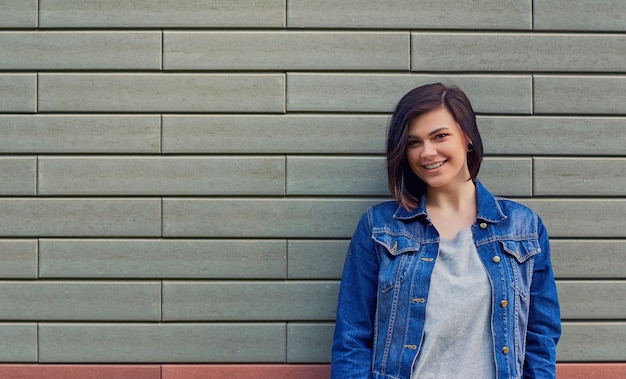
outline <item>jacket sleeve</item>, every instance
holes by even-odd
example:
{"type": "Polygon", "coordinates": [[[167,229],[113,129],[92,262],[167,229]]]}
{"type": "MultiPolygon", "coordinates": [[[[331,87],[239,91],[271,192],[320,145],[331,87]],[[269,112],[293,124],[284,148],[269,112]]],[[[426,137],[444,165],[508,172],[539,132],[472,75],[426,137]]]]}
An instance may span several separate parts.
{"type": "Polygon", "coordinates": [[[346,256],[340,288],[332,352],[331,379],[369,379],[372,359],[372,351],[375,322],[375,312],[378,281],[378,269],[379,265],[371,232],[371,228],[367,212],[361,219],[353,236],[346,256]]]}
{"type": "Polygon", "coordinates": [[[530,292],[530,304],[526,342],[526,348],[524,368],[524,378],[556,378],[556,346],[561,334],[560,311],[555,281],[550,259],[550,250],[547,232],[540,218],[538,218],[539,241],[542,252],[535,257],[532,281],[530,292]]]}

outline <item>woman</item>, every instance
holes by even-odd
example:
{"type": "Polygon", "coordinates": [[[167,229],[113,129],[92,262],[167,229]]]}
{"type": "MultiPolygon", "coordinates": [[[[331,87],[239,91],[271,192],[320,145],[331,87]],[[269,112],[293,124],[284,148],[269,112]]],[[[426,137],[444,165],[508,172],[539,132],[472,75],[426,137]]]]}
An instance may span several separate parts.
{"type": "Polygon", "coordinates": [[[335,379],[508,378],[555,378],[556,345],[560,336],[560,313],[550,255],[548,236],[541,219],[530,209],[518,203],[492,195],[477,179],[483,152],[474,112],[468,99],[460,89],[437,83],[419,87],[406,94],[399,102],[390,121],[387,139],[387,162],[389,186],[396,200],[374,206],[363,215],[354,234],[347,254],[341,285],[333,345],[331,377],[335,379]]]}

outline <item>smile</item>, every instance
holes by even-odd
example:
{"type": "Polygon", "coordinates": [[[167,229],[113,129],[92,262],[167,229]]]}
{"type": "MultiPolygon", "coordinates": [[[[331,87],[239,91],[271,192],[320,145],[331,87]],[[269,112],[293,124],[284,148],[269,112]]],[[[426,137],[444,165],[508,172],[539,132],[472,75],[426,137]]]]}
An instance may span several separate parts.
{"type": "Polygon", "coordinates": [[[425,168],[429,170],[435,169],[443,165],[444,164],[443,160],[442,162],[433,163],[433,164],[424,165],[425,168]]]}

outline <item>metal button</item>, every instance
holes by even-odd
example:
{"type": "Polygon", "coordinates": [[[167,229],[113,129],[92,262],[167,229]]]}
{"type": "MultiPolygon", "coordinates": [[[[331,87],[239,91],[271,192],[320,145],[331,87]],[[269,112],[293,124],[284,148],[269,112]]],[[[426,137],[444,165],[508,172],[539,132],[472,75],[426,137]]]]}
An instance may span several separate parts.
{"type": "Polygon", "coordinates": [[[488,225],[486,224],[488,223],[482,222],[479,225],[479,227],[482,229],[486,229],[488,225]]]}
{"type": "Polygon", "coordinates": [[[505,347],[507,346],[503,347],[502,351],[504,354],[508,354],[510,350],[509,347],[505,347]]]}
{"type": "Polygon", "coordinates": [[[501,303],[501,305],[503,308],[508,306],[508,301],[506,300],[502,300],[501,303]]]}
{"type": "Polygon", "coordinates": [[[493,258],[493,262],[498,263],[499,263],[501,259],[500,258],[499,256],[494,256],[493,258]]]}

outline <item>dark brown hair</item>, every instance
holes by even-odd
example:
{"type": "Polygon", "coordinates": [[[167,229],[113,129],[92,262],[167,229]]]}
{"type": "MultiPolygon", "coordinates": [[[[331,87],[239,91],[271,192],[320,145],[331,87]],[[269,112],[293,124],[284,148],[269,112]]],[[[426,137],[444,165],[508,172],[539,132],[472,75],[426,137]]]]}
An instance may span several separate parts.
{"type": "Polygon", "coordinates": [[[477,126],[475,113],[468,98],[462,90],[453,86],[447,86],[441,83],[435,83],[418,87],[410,91],[400,99],[391,117],[388,127],[386,146],[388,182],[390,190],[395,199],[408,210],[415,208],[419,200],[426,190],[426,185],[412,170],[407,162],[408,132],[409,124],[412,119],[426,113],[443,107],[447,109],[465,134],[472,142],[473,150],[467,153],[468,166],[471,180],[475,180],[479,170],[483,155],[483,146],[477,126]]]}

